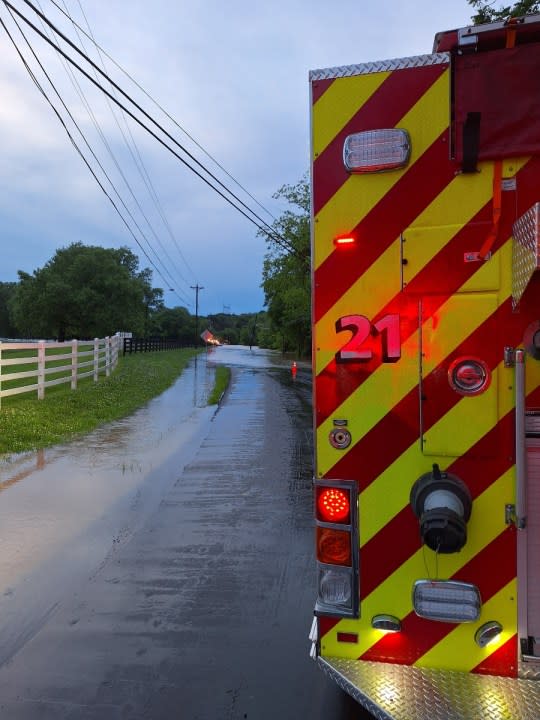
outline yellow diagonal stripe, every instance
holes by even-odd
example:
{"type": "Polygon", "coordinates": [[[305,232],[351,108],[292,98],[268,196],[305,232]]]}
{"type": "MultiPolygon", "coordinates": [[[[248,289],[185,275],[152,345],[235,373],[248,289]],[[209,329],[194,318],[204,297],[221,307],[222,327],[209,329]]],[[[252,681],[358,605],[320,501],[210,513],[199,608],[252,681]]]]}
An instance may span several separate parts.
{"type": "MultiPolygon", "coordinates": [[[[364,545],[381,530],[405,507],[409,504],[409,497],[412,481],[418,477],[422,467],[429,465],[419,451],[419,444],[416,442],[393,463],[361,494],[360,501],[361,514],[360,527],[360,545],[364,545]],[[404,483],[402,478],[408,478],[410,482],[404,483]],[[367,512],[361,511],[364,506],[367,512]]],[[[441,435],[455,433],[458,427],[464,438],[465,452],[470,448],[493,428],[492,418],[472,413],[470,403],[475,398],[463,398],[434,426],[434,430],[441,435]],[[474,416],[474,424],[469,420],[474,416]]],[[[509,391],[502,395],[503,404],[500,408],[500,416],[507,414],[513,407],[513,395],[509,391]]],[[[441,458],[441,465],[444,469],[454,458],[441,458]]],[[[493,374],[506,372],[502,362],[493,374]]]]}
{"type": "MultiPolygon", "coordinates": [[[[347,418],[354,445],[370,431],[418,382],[418,337],[414,334],[404,342],[402,348],[402,359],[396,364],[383,363],[362,385],[359,390],[346,399],[326,421],[317,428],[318,476],[324,476],[353,446],[346,451],[333,449],[328,440],[329,434],[333,427],[333,418],[347,418]]],[[[494,309],[492,302],[480,303],[476,313],[471,313],[455,322],[455,315],[450,314],[455,296],[451,296],[441,307],[438,314],[442,322],[448,323],[447,334],[442,334],[446,355],[448,354],[490,316],[494,309]]],[[[478,273],[488,272],[487,263],[479,267],[478,273]]],[[[432,322],[430,317],[425,324],[432,322]]]]}
{"type": "MultiPolygon", "coordinates": [[[[425,547],[420,549],[406,561],[380,585],[361,601],[361,619],[354,623],[354,632],[359,632],[359,641],[351,647],[349,657],[358,657],[367,651],[382,635],[380,631],[374,631],[371,627],[371,618],[376,614],[387,613],[403,619],[413,611],[412,602],[412,587],[415,580],[429,577],[450,578],[456,573],[507,528],[504,522],[504,507],[513,492],[513,467],[492,484],[474,501],[473,514],[468,526],[468,540],[461,552],[448,555],[437,555],[425,547]],[[479,522],[474,522],[474,518],[478,518],[479,522]]],[[[344,644],[337,644],[336,633],[347,627],[350,633],[353,625],[350,620],[345,627],[342,620],[325,636],[323,646],[327,655],[335,654],[342,655],[349,650],[344,644]]]]}
{"type": "MultiPolygon", "coordinates": [[[[404,250],[408,263],[405,267],[405,279],[409,283],[436,255],[478,212],[492,197],[493,163],[482,163],[480,167],[480,173],[472,184],[470,175],[458,175],[416,219],[413,227],[404,231],[406,242],[404,250]],[[429,236],[424,235],[429,227],[429,236]]],[[[348,314],[359,314],[372,318],[396,296],[401,289],[400,267],[401,259],[400,249],[401,241],[399,237],[343,295],[331,309],[320,319],[315,328],[317,351],[315,359],[316,374],[322,372],[332,360],[347,336],[335,332],[335,320],[348,314]]],[[[499,254],[483,265],[481,273],[475,273],[474,277],[459,292],[466,292],[469,285],[475,284],[470,290],[494,289],[500,275],[499,254]]],[[[526,159],[509,162],[504,169],[505,178],[512,176],[526,163],[526,159]]]]}
{"type": "MultiPolygon", "coordinates": [[[[482,606],[480,618],[478,622],[457,625],[455,629],[414,664],[420,667],[443,667],[453,670],[469,672],[482,662],[505,643],[517,632],[517,584],[515,578],[482,606]],[[496,620],[502,624],[503,631],[498,639],[484,648],[480,648],[474,640],[475,634],[479,627],[489,620],[496,620]]],[[[492,572],[497,572],[495,567],[492,572]]]]}
{"type": "Polygon", "coordinates": [[[315,357],[316,373],[321,372],[333,359],[336,353],[351,336],[346,333],[336,333],[335,323],[338,318],[352,314],[359,314],[371,318],[394,297],[401,291],[401,283],[399,270],[401,260],[400,251],[401,241],[397,239],[369,268],[323,317],[316,325],[315,332],[317,347],[317,352],[315,357]],[[382,283],[381,278],[386,279],[382,283]]]}
{"type": "MultiPolygon", "coordinates": [[[[356,175],[349,178],[316,216],[314,226],[314,263],[317,268],[334,249],[333,241],[336,235],[345,232],[350,232],[389,191],[408,169],[401,172],[377,173],[366,176],[356,175]]],[[[410,130],[412,146],[409,169],[441,134],[448,125],[448,116],[447,101],[449,90],[449,74],[446,70],[441,76],[404,116],[396,126],[410,130]]]]}
{"type": "Polygon", "coordinates": [[[365,75],[360,75],[335,79],[314,105],[312,118],[313,136],[313,152],[315,157],[322,153],[348,122],[360,109],[389,76],[392,72],[382,72],[365,75]]]}

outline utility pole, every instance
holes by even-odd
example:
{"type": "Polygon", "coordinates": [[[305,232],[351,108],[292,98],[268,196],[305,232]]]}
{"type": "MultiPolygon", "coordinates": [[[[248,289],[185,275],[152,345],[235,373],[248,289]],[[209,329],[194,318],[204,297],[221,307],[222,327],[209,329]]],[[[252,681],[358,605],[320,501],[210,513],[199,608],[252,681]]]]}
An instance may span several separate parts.
{"type": "Polygon", "coordinates": [[[198,320],[198,305],[199,291],[205,288],[197,284],[196,286],[189,286],[196,291],[196,303],[195,318],[196,322],[195,337],[195,345],[197,346],[199,342],[199,334],[198,327],[199,329],[198,320]]]}

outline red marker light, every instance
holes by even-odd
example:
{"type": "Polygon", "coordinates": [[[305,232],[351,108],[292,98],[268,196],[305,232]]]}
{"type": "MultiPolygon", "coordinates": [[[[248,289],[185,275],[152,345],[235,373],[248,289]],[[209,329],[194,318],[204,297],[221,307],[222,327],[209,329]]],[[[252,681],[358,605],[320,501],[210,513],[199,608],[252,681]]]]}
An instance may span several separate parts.
{"type": "Polygon", "coordinates": [[[334,239],[334,244],[338,247],[350,246],[355,244],[356,243],[356,239],[354,237],[350,236],[344,236],[342,237],[338,237],[334,239]]]}
{"type": "Polygon", "coordinates": [[[349,521],[350,511],[350,497],[348,491],[338,488],[325,488],[320,491],[317,500],[317,506],[319,519],[325,522],[345,523],[349,521]]]}

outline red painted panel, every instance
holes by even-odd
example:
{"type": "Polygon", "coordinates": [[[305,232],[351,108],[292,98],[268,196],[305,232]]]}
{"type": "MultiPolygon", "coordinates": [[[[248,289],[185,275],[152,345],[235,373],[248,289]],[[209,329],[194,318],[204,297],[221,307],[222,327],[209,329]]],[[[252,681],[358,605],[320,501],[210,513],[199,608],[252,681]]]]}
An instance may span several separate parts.
{"type": "Polygon", "coordinates": [[[540,47],[537,42],[512,48],[472,54],[456,55],[454,59],[455,129],[456,158],[461,162],[463,158],[463,127],[469,112],[481,113],[478,155],[479,160],[515,157],[540,153],[540,47]]]}

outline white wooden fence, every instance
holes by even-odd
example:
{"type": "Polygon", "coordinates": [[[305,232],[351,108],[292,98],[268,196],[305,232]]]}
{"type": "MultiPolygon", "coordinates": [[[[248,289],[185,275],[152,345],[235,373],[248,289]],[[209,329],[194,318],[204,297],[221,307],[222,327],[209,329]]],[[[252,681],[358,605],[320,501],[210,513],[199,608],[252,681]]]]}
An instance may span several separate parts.
{"type": "Polygon", "coordinates": [[[78,380],[90,376],[97,382],[100,374],[108,376],[118,363],[119,352],[123,342],[119,334],[111,337],[89,341],[50,342],[46,341],[30,342],[0,342],[0,407],[2,398],[9,396],[33,391],[37,391],[38,400],[45,397],[45,388],[69,382],[72,390],[76,389],[78,380]],[[31,369],[23,371],[10,372],[8,367],[30,365],[31,369]],[[21,386],[18,381],[26,378],[34,379],[33,383],[21,386]]]}

